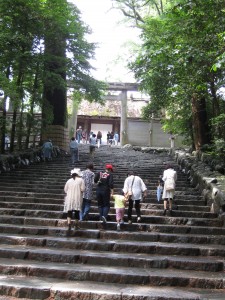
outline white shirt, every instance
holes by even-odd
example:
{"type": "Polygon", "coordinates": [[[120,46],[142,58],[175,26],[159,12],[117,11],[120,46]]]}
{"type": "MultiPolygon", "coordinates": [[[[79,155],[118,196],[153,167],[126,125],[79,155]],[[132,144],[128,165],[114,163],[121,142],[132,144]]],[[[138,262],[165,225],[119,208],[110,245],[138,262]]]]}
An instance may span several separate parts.
{"type": "Polygon", "coordinates": [[[67,181],[64,187],[64,190],[66,194],[64,206],[64,211],[67,212],[71,210],[81,210],[83,201],[83,193],[85,189],[85,184],[83,179],[79,177],[74,178],[76,179],[71,178],[67,181]]]}
{"type": "Polygon", "coordinates": [[[146,190],[147,190],[146,186],[142,179],[138,176],[131,175],[125,179],[123,191],[126,193],[130,191],[132,191],[132,200],[142,200],[142,193],[146,190]],[[132,181],[133,181],[133,185],[132,185],[132,181]],[[132,180],[134,179],[134,181],[132,180]],[[131,189],[131,185],[132,187],[131,189]]]}
{"type": "Polygon", "coordinates": [[[177,179],[177,173],[174,169],[170,168],[170,169],[165,170],[163,174],[162,180],[165,182],[167,178],[173,178],[175,182],[177,179]]]}

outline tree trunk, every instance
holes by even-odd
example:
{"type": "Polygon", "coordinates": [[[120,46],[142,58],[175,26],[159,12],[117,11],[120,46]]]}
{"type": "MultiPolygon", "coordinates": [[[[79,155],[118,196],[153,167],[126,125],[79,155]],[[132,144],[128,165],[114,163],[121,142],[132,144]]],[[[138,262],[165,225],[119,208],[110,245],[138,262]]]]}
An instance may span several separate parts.
{"type": "Polygon", "coordinates": [[[20,110],[18,126],[17,133],[17,144],[18,150],[21,150],[23,148],[22,145],[22,141],[24,132],[23,127],[24,123],[23,125],[24,107],[24,102],[22,97],[21,102],[21,110],[20,110]]]}
{"type": "Polygon", "coordinates": [[[1,122],[2,123],[1,130],[1,153],[5,154],[5,142],[6,126],[6,101],[7,97],[5,94],[3,99],[2,114],[1,122]]]}
{"type": "MultiPolygon", "coordinates": [[[[2,121],[1,121],[2,123],[0,136],[1,142],[1,153],[5,154],[5,142],[6,126],[6,104],[7,96],[8,95],[4,94],[2,110],[3,110],[2,115],[2,121]]],[[[10,68],[8,67],[6,71],[6,78],[9,79],[10,73],[10,68]]]]}
{"type": "Polygon", "coordinates": [[[206,102],[204,97],[199,98],[197,94],[193,94],[192,99],[192,103],[191,101],[192,107],[193,128],[194,143],[195,147],[196,150],[200,150],[203,145],[205,144],[209,144],[210,142],[210,136],[208,123],[206,107],[206,102]]]}
{"type": "MultiPolygon", "coordinates": [[[[31,97],[30,110],[27,115],[27,128],[26,139],[25,146],[27,150],[29,148],[29,144],[31,132],[31,130],[34,124],[34,114],[35,96],[37,93],[38,88],[38,84],[39,66],[39,62],[37,62],[35,76],[33,86],[32,93],[31,97]]],[[[35,146],[35,141],[34,144],[33,146],[35,146]]]]}
{"type": "Polygon", "coordinates": [[[65,126],[67,117],[67,99],[66,76],[66,54],[65,56],[66,43],[65,38],[57,33],[56,34],[55,38],[46,36],[45,39],[45,56],[47,59],[45,65],[45,73],[46,75],[44,83],[44,89],[43,96],[44,100],[43,107],[43,118],[45,121],[45,125],[49,124],[54,125],[58,125],[65,126]],[[50,120],[48,114],[52,114],[52,119],[50,120]]]}
{"type": "Polygon", "coordinates": [[[16,127],[17,113],[17,109],[15,108],[13,112],[12,126],[11,130],[10,145],[10,152],[13,152],[14,150],[14,145],[15,137],[16,127]]]}

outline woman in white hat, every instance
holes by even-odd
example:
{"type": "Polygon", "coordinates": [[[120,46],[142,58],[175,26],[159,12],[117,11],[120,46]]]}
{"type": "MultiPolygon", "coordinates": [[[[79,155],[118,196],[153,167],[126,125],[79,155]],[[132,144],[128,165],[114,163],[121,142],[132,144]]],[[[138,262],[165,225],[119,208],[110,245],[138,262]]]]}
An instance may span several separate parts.
{"type": "Polygon", "coordinates": [[[83,179],[81,178],[82,174],[81,170],[77,168],[73,168],[75,169],[71,170],[71,174],[72,178],[71,178],[67,181],[65,185],[64,190],[66,194],[64,206],[64,211],[67,212],[67,217],[68,227],[69,231],[71,229],[71,225],[72,215],[74,211],[75,217],[75,229],[79,228],[78,224],[79,220],[79,215],[82,207],[83,197],[83,193],[85,189],[85,184],[83,179]]]}

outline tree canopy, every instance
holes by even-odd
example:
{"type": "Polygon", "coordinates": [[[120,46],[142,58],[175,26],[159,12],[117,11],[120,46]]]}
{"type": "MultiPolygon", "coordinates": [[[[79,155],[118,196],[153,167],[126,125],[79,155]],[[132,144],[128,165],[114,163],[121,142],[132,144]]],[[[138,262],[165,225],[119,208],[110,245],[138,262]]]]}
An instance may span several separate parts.
{"type": "Polygon", "coordinates": [[[11,147],[17,134],[18,144],[21,143],[22,136],[27,135],[28,139],[34,120],[33,116],[35,111],[42,111],[45,124],[50,124],[65,125],[67,116],[66,98],[67,84],[69,81],[70,88],[74,89],[90,101],[101,101],[102,89],[104,89],[104,84],[91,76],[91,71],[92,67],[89,61],[94,57],[95,44],[87,42],[87,36],[90,32],[89,27],[82,21],[80,12],[76,6],[64,0],[0,0],[0,89],[4,91],[4,96],[1,105],[3,112],[1,119],[1,139],[2,151],[4,151],[4,135],[6,132],[6,102],[10,99],[10,107],[13,114],[11,137],[11,147]],[[25,126],[24,125],[24,112],[26,112],[27,118],[25,126]]]}
{"type": "Polygon", "coordinates": [[[153,113],[158,115],[161,110],[163,116],[162,120],[165,129],[169,132],[181,134],[186,137],[186,141],[191,142],[196,149],[200,149],[204,144],[208,144],[225,135],[224,127],[221,120],[224,120],[224,98],[222,93],[224,86],[224,41],[225,21],[224,0],[180,0],[172,1],[113,0],[125,9],[128,17],[136,22],[135,15],[137,15],[141,6],[143,12],[143,5],[148,7],[149,12],[142,17],[142,22],[138,24],[142,31],[141,36],[143,43],[140,48],[139,52],[129,66],[134,71],[137,81],[141,84],[141,88],[151,96],[151,102],[143,111],[144,118],[149,119],[153,113]],[[138,12],[131,16],[131,7],[138,12]]]}

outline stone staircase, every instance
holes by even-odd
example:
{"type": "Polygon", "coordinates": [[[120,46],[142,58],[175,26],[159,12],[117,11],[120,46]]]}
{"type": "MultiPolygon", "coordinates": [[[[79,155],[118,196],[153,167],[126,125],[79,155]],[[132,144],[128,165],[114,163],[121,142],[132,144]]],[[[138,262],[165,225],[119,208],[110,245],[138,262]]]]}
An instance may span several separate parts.
{"type": "MultiPolygon", "coordinates": [[[[191,187],[186,177],[177,166],[178,178],[176,190],[176,202],[179,208],[173,212],[173,216],[163,216],[163,203],[156,202],[156,192],[157,178],[163,171],[165,164],[174,161],[165,153],[150,154],[113,147],[101,146],[96,152],[94,163],[96,172],[104,168],[105,163],[112,163],[115,168],[114,178],[115,184],[115,193],[121,191],[128,168],[134,168],[146,183],[148,190],[148,197],[141,207],[142,223],[136,223],[135,211],[133,215],[133,224],[124,224],[121,231],[116,231],[115,211],[112,204],[107,224],[103,227],[98,218],[97,202],[93,199],[89,221],[83,221],[80,229],[68,234],[63,207],[64,194],[63,188],[66,181],[70,176],[71,165],[70,158],[58,158],[51,162],[28,166],[0,175],[0,299],[35,299],[62,300],[67,299],[100,300],[201,299],[225,299],[225,277],[224,272],[225,242],[225,228],[215,214],[211,213],[198,191],[191,187]]],[[[76,165],[83,170],[89,160],[88,145],[80,145],[80,162],[76,165]]]]}

